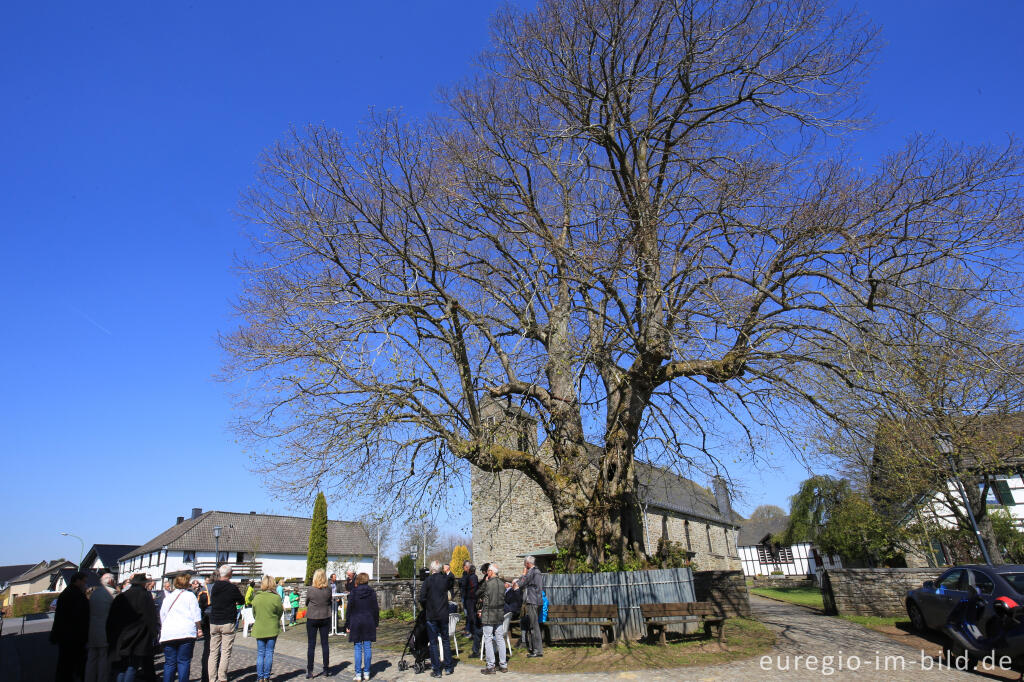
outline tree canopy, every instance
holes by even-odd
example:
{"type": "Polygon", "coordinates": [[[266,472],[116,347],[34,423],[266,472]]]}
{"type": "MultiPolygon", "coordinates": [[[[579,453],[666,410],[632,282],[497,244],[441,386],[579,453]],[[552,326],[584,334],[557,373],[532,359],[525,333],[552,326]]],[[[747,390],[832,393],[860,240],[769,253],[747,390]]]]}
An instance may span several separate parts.
{"type": "Polygon", "coordinates": [[[788,406],[803,404],[828,413],[806,375],[819,371],[856,384],[858,376],[835,350],[848,340],[840,331],[890,310],[901,288],[935,263],[966,266],[980,278],[1012,269],[1021,247],[1020,150],[1014,142],[970,148],[916,136],[866,170],[835,151],[866,123],[856,110],[858,91],[878,44],[877,30],[855,13],[801,0],[541,0],[534,12],[505,8],[494,18],[492,45],[469,78],[444,92],[442,113],[414,121],[393,112],[377,113],[352,136],[321,125],[299,130],[269,151],[243,206],[255,251],[244,263],[239,329],[223,337],[230,377],[253,376],[241,400],[240,432],[275,445],[262,463],[281,490],[350,485],[338,472],[364,471],[374,484],[377,504],[426,506],[440,502],[471,464],[487,472],[521,470],[553,504],[557,547],[583,554],[591,565],[644,552],[634,461],[720,470],[716,447],[725,432],[739,427],[753,452],[765,428],[788,434],[788,406]],[[498,440],[483,408],[488,399],[530,415],[545,439],[544,451],[498,440]]]}

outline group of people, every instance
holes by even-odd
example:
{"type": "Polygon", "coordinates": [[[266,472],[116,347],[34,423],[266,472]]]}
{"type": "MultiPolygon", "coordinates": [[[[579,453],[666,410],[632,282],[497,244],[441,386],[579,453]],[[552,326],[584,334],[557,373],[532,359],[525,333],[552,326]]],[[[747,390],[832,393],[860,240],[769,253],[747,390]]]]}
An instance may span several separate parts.
{"type": "MultiPolygon", "coordinates": [[[[143,574],[136,574],[115,590],[113,574],[102,574],[99,586],[86,589],[87,573],[77,572],[56,601],[56,610],[50,638],[58,647],[56,682],[97,682],[147,680],[155,682],[154,645],[157,641],[164,654],[163,682],[188,682],[196,641],[203,641],[202,682],[227,682],[229,664],[242,606],[252,607],[252,635],[257,642],[256,665],[257,682],[270,682],[276,641],[280,633],[287,600],[293,623],[298,608],[297,595],[286,595],[271,575],[264,575],[257,590],[255,583],[243,593],[232,580],[232,567],[223,564],[204,584],[184,573],[165,583],[163,590],[154,590],[155,582],[143,574]]],[[[343,626],[355,648],[355,681],[371,679],[372,648],[379,622],[379,602],[366,573],[350,573],[344,587],[348,593],[347,620],[343,626]]],[[[307,679],[312,679],[316,638],[320,636],[324,676],[332,676],[327,638],[335,593],[341,585],[332,574],[330,583],[323,569],[318,569],[307,593],[307,679]]]]}
{"type": "MultiPolygon", "coordinates": [[[[495,562],[482,566],[483,581],[477,576],[475,567],[468,560],[464,563],[462,576],[458,581],[459,590],[466,616],[466,634],[473,643],[471,656],[478,657],[483,646],[486,665],[481,671],[484,675],[508,671],[505,641],[505,615],[522,613],[520,624],[522,637],[519,644],[527,646],[529,658],[543,656],[543,649],[539,618],[542,601],[543,575],[536,567],[534,557],[529,556],[525,559],[522,575],[514,580],[505,580],[500,577],[500,569],[495,562]]],[[[449,634],[449,601],[457,581],[448,566],[435,561],[430,565],[430,574],[424,581],[417,599],[424,608],[433,677],[442,677],[442,655],[445,672],[451,675],[454,671],[449,634]]]]}

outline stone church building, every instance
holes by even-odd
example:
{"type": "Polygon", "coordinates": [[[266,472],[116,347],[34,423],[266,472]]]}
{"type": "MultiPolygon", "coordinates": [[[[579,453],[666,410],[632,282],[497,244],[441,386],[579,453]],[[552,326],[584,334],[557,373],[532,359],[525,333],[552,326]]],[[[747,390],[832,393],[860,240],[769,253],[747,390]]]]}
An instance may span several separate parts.
{"type": "MultiPolygon", "coordinates": [[[[729,494],[724,479],[716,477],[710,490],[688,479],[663,469],[637,462],[636,466],[642,509],[644,540],[651,552],[662,537],[680,544],[689,551],[697,570],[739,570],[742,566],[736,544],[740,518],[732,510],[729,494]]],[[[522,557],[534,554],[542,571],[556,552],[554,539],[556,527],[550,502],[537,485],[520,472],[507,471],[494,474],[472,467],[471,479],[473,560],[476,565],[486,561],[497,561],[504,575],[513,575],[522,564],[522,557]]],[[[544,456],[545,444],[537,445],[537,424],[533,418],[518,408],[488,400],[481,404],[482,417],[497,438],[518,449],[532,448],[544,456]]]]}

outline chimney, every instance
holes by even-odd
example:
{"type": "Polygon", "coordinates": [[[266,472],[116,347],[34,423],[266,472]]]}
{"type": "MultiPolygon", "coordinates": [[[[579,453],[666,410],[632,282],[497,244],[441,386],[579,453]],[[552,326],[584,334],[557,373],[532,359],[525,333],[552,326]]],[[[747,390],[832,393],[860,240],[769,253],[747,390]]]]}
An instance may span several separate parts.
{"type": "Polygon", "coordinates": [[[731,523],[733,518],[730,497],[727,484],[724,478],[716,475],[713,479],[713,488],[717,506],[720,514],[731,523]]]}
{"type": "Polygon", "coordinates": [[[191,516],[191,520],[199,517],[203,512],[202,508],[192,508],[191,516]]]}
{"type": "Polygon", "coordinates": [[[176,525],[183,523],[184,519],[184,517],[182,516],[178,516],[176,519],[176,525]]]}

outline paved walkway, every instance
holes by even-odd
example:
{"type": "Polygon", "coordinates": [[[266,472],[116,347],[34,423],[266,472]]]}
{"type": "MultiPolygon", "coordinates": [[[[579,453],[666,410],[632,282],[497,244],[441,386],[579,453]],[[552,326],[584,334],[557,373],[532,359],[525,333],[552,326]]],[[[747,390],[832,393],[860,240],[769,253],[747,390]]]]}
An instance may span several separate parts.
{"type": "MultiPolygon", "coordinates": [[[[517,679],[532,682],[557,677],[558,682],[637,680],[648,682],[709,681],[762,682],[768,680],[856,679],[861,680],[913,680],[917,682],[969,680],[977,682],[988,677],[939,666],[930,656],[879,633],[838,618],[824,616],[805,608],[752,596],[751,605],[755,616],[778,633],[778,641],[769,659],[761,657],[715,666],[614,673],[589,673],[546,675],[516,673],[514,669],[506,676],[495,676],[501,682],[517,679]]],[[[274,665],[275,679],[304,679],[305,643],[283,638],[279,641],[274,665]]],[[[391,681],[428,680],[428,674],[416,675],[411,671],[397,671],[398,652],[374,651],[374,680],[391,681]]],[[[331,645],[339,680],[352,679],[352,647],[343,641],[331,645]]],[[[238,638],[232,662],[244,663],[253,671],[255,640],[238,638]]],[[[483,679],[477,666],[457,666],[455,675],[444,677],[452,682],[478,681],[483,679]]],[[[252,682],[254,672],[239,681],[252,682]]]]}
{"type": "MultiPolygon", "coordinates": [[[[649,682],[705,681],[762,682],[769,680],[855,679],[862,680],[913,680],[917,682],[971,680],[975,682],[992,677],[943,668],[926,654],[881,634],[841,619],[824,616],[804,608],[751,596],[751,605],[755,616],[778,633],[778,641],[768,657],[761,657],[715,666],[614,673],[573,673],[557,675],[511,673],[493,677],[498,681],[524,680],[530,682],[555,679],[559,682],[634,680],[649,682]]],[[[52,678],[53,652],[43,633],[9,636],[6,627],[0,648],[0,678],[5,682],[35,682],[52,678]]],[[[305,632],[279,638],[274,662],[273,679],[277,681],[305,680],[305,632]]],[[[231,660],[231,682],[255,682],[255,640],[238,635],[231,660]]],[[[373,679],[386,682],[416,680],[424,682],[430,679],[428,674],[415,675],[411,670],[401,672],[396,668],[401,652],[380,650],[374,652],[373,679]]],[[[342,637],[332,638],[332,663],[337,675],[334,680],[350,680],[352,675],[352,647],[342,637]]],[[[443,678],[452,682],[481,681],[479,666],[458,665],[455,675],[443,678]]],[[[201,646],[193,659],[192,680],[199,680],[201,646]]],[[[1002,674],[997,679],[1017,679],[1016,675],[1002,674]]]]}

